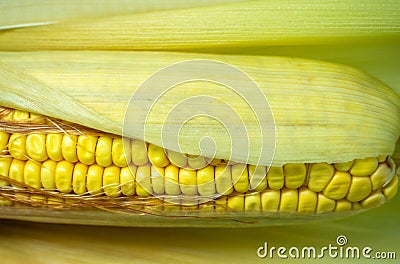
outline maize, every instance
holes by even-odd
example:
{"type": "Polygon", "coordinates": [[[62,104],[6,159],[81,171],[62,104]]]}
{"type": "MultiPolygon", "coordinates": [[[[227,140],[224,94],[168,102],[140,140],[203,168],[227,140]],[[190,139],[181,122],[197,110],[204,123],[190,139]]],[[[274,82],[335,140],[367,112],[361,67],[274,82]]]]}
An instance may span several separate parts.
{"type": "Polygon", "coordinates": [[[100,133],[88,128],[78,131],[74,134],[58,131],[56,126],[52,132],[45,133],[41,132],[13,133],[4,124],[9,126],[29,124],[44,125],[50,118],[22,111],[3,108],[0,117],[4,129],[0,133],[0,193],[3,197],[1,205],[9,205],[13,201],[18,203],[23,198],[7,194],[11,185],[19,191],[25,190],[24,203],[43,206],[66,204],[75,197],[95,199],[97,197],[110,199],[120,197],[130,198],[133,202],[156,194],[164,199],[154,207],[154,201],[146,200],[142,206],[148,205],[152,210],[170,207],[172,202],[180,200],[179,209],[184,210],[207,210],[212,209],[219,210],[253,212],[283,212],[309,214],[357,210],[377,206],[392,198],[397,192],[398,178],[395,174],[395,163],[389,156],[379,156],[339,163],[286,164],[281,167],[274,166],[270,167],[236,163],[218,159],[208,160],[203,157],[195,158],[196,162],[188,162],[190,155],[180,154],[178,163],[171,160],[179,155],[174,152],[170,152],[158,146],[135,139],[127,140],[115,135],[100,133]],[[26,194],[27,189],[33,192],[26,194]]]}
{"type": "MultiPolygon", "coordinates": [[[[378,81],[353,68],[328,63],[289,58],[271,58],[258,56],[198,55],[158,52],[54,52],[1,52],[0,71],[0,87],[5,94],[0,100],[4,108],[0,108],[0,193],[2,204],[1,216],[32,220],[34,215],[44,218],[46,212],[60,213],[58,221],[75,222],[73,215],[85,223],[140,225],[151,215],[180,216],[166,221],[176,224],[181,216],[207,219],[212,218],[265,223],[265,219],[306,219],[310,217],[326,215],[330,217],[377,206],[394,197],[398,186],[395,163],[392,156],[400,131],[399,99],[393,91],[378,81]],[[272,164],[258,164],[259,130],[249,111],[234,94],[222,97],[228,90],[205,83],[190,83],[169,91],[157,102],[161,107],[146,125],[145,141],[133,132],[121,138],[123,115],[134,87],[143,82],[143,77],[179,61],[199,58],[221,60],[241,68],[259,84],[273,111],[276,128],[276,151],[272,164]],[[203,93],[220,96],[238,111],[248,129],[250,141],[255,148],[249,148],[248,160],[240,151],[230,157],[226,134],[222,133],[211,123],[203,119],[190,129],[182,132],[182,150],[162,147],[158,127],[166,111],[188,97],[199,95],[203,93]],[[201,156],[195,143],[194,132],[213,136],[218,147],[214,156],[201,156]],[[99,213],[96,209],[120,213],[111,215],[99,213]],[[23,210],[10,211],[23,205],[23,210]],[[95,220],[104,215],[104,221],[95,220]],[[138,216],[144,218],[133,223],[138,216]],[[122,218],[126,213],[132,218],[122,218]]],[[[222,113],[223,117],[230,117],[229,113],[222,113]]]]}

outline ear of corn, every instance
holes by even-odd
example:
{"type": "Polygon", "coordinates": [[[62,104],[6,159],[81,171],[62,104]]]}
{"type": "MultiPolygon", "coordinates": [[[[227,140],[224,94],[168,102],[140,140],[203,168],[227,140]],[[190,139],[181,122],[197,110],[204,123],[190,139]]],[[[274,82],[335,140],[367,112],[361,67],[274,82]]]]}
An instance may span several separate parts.
{"type": "MultiPolygon", "coordinates": [[[[114,52],[56,52],[21,53],[2,53],[1,58],[3,74],[0,78],[1,89],[4,96],[0,99],[2,105],[14,108],[23,108],[28,111],[37,112],[121,136],[124,113],[133,92],[146,78],[159,69],[180,61],[203,58],[222,61],[237,66],[256,81],[267,98],[274,116],[276,128],[276,148],[273,165],[281,166],[287,163],[331,162],[346,162],[357,158],[376,157],[380,155],[391,155],[399,135],[399,97],[383,84],[354,68],[321,62],[300,59],[246,56],[196,55],[174,53],[114,52]],[[116,87],[112,91],[108,87],[116,87]]],[[[218,147],[216,151],[216,158],[257,165],[259,151],[261,144],[258,120],[254,117],[247,104],[233,92],[220,86],[204,82],[182,84],[171,90],[160,99],[150,113],[146,125],[145,141],[161,147],[161,132],[165,115],[180,101],[188,97],[205,94],[219,97],[224,101],[229,101],[233,108],[239,115],[247,128],[250,145],[248,158],[242,153],[230,153],[230,143],[225,132],[220,130],[220,124],[204,118],[185,124],[179,135],[182,152],[193,155],[199,155],[198,139],[193,136],[193,131],[197,131],[196,135],[209,135],[210,131],[214,131],[213,139],[218,147]]],[[[236,121],[227,114],[220,113],[228,124],[235,125],[236,121]]],[[[128,137],[143,139],[134,131],[128,137]]],[[[179,149],[170,149],[179,153],[179,149]]],[[[212,152],[211,148],[204,151],[212,152]]]]}
{"type": "Polygon", "coordinates": [[[302,44],[322,44],[361,39],[396,35],[399,30],[399,15],[400,6],[398,1],[374,0],[363,1],[361,5],[359,1],[293,1],[250,1],[206,7],[117,16],[102,18],[86,23],[79,22],[20,29],[4,32],[0,36],[0,48],[10,50],[49,49],[91,49],[114,50],[170,50],[206,47],[252,45],[270,46],[302,44]],[[342,10],[352,10],[346,13],[342,10]]]}
{"type": "MultiPolygon", "coordinates": [[[[395,174],[396,167],[392,159],[384,155],[372,158],[358,159],[347,162],[330,164],[326,163],[296,164],[288,163],[281,167],[270,167],[231,163],[219,159],[213,160],[199,168],[196,163],[190,163],[189,155],[182,154],[180,161],[181,165],[175,165],[169,155],[169,151],[136,139],[129,140],[83,128],[70,132],[63,130],[66,124],[62,122],[26,112],[9,109],[1,109],[0,118],[0,205],[9,206],[23,204],[37,207],[70,208],[79,216],[79,209],[97,207],[118,210],[122,209],[169,216],[213,217],[218,215],[220,219],[215,225],[224,224],[236,212],[257,213],[256,218],[259,224],[265,224],[265,217],[274,213],[308,216],[325,214],[332,212],[355,212],[380,205],[386,201],[392,199],[397,192],[398,178],[395,174]],[[33,125],[40,127],[48,133],[32,132],[14,133],[15,127],[19,127],[21,131],[33,125]],[[158,199],[150,197],[157,194],[158,199]]],[[[123,221],[123,225],[130,225],[125,216],[116,214],[101,220],[95,220],[101,213],[89,210],[84,214],[86,219],[74,216],[76,223],[107,224],[111,221],[123,221]]],[[[36,210],[31,220],[47,221],[55,219],[46,218],[41,210],[36,210]]],[[[32,214],[32,210],[13,213],[12,218],[26,219],[26,213],[32,214]]],[[[150,218],[146,225],[158,224],[157,218],[150,218]]],[[[55,221],[71,222],[67,218],[61,217],[55,221]]],[[[279,218],[269,224],[280,223],[279,218]]],[[[166,220],[166,225],[175,224],[166,220]]],[[[188,221],[185,225],[194,223],[188,221]]],[[[137,219],[133,216],[130,221],[137,219]]],[[[7,213],[7,209],[0,211],[7,213]]],[[[201,220],[197,224],[202,225],[201,220]]]]}
{"type": "MultiPolygon", "coordinates": [[[[354,157],[358,158],[333,163],[329,155],[318,157],[323,161],[307,157],[307,163],[287,162],[270,167],[245,164],[227,163],[218,156],[213,160],[202,157],[191,159],[193,153],[185,154],[163,149],[152,143],[146,143],[137,139],[123,140],[117,135],[112,135],[19,110],[3,109],[0,120],[3,131],[0,135],[0,144],[3,156],[0,160],[0,170],[2,189],[2,205],[13,203],[40,206],[54,206],[83,208],[96,206],[113,210],[121,208],[153,214],[174,215],[189,214],[211,216],[218,212],[218,217],[230,217],[232,212],[260,213],[264,216],[274,213],[286,214],[317,215],[330,212],[356,211],[377,206],[392,198],[397,191],[398,183],[393,160],[387,157],[387,153],[376,148],[378,155],[368,157],[359,147],[354,157]],[[31,127],[40,127],[43,132],[32,132],[31,127]],[[150,198],[156,194],[160,199],[150,198]]],[[[367,75],[358,75],[362,81],[363,94],[369,94],[375,100],[367,106],[372,107],[377,101],[382,113],[389,113],[387,121],[397,115],[397,97],[387,88],[375,80],[364,81],[367,75]],[[392,109],[383,107],[384,102],[391,102],[392,109]]],[[[342,68],[336,65],[297,60],[300,65],[316,70],[334,68],[336,73],[342,68]]],[[[4,53],[3,73],[13,77],[12,69],[15,58],[13,53],[4,53]]],[[[24,58],[24,72],[33,73],[27,80],[36,77],[29,56],[24,58]]],[[[398,129],[392,124],[394,134],[388,150],[390,154],[398,136],[398,129]]],[[[285,122],[292,121],[296,126],[300,116],[283,114],[285,122]]],[[[282,110],[272,103],[278,127],[282,110]]],[[[326,109],[314,108],[324,111],[323,116],[330,118],[322,124],[328,126],[333,120],[326,109]]],[[[7,88],[7,80],[2,79],[7,93],[18,96],[18,90],[7,88]]],[[[294,67],[282,67],[286,61],[282,57],[279,61],[279,71],[294,67]]],[[[297,93],[295,99],[300,101],[305,88],[297,93]]],[[[361,74],[353,69],[344,67],[349,72],[361,74]]],[[[307,89],[318,85],[307,82],[307,89]]],[[[324,103],[328,102],[330,97],[323,95],[324,103]]],[[[327,84],[324,91],[335,88],[327,84]]],[[[46,85],[36,79],[32,80],[40,85],[46,85]]],[[[353,91],[358,85],[353,85],[348,91],[353,91]]],[[[357,106],[366,98],[361,96],[357,106]]],[[[236,59],[233,57],[221,56],[225,59],[236,59]]],[[[297,149],[290,140],[291,149],[297,149]]],[[[190,86],[186,86],[186,97],[189,91],[190,86]]],[[[17,217],[24,220],[24,213],[17,217]]],[[[308,107],[317,106],[309,102],[308,107]]],[[[208,90],[205,84],[202,92],[208,90]]],[[[80,99],[79,107],[84,104],[80,99]]],[[[39,97],[32,105],[40,101],[39,97]]],[[[52,89],[48,91],[63,91],[52,89]]]]}
{"type": "MultiPolygon", "coordinates": [[[[0,50],[76,49],[113,50],[164,50],[252,54],[256,56],[182,54],[169,52],[110,52],[58,51],[52,52],[0,53],[0,89],[4,97],[0,99],[0,113],[0,214],[2,218],[70,223],[136,225],[177,225],[179,217],[186,217],[182,225],[201,226],[211,218],[216,218],[214,225],[232,224],[232,220],[260,225],[280,223],[289,219],[294,221],[347,214],[378,206],[395,196],[398,186],[395,161],[398,155],[395,145],[399,137],[399,97],[383,83],[354,68],[324,62],[290,58],[276,58],[260,56],[270,53],[275,55],[281,47],[264,50],[267,46],[315,45],[371,42],[394,43],[398,40],[399,19],[397,15],[400,6],[394,1],[375,2],[315,1],[312,9],[307,2],[248,1],[241,3],[138,14],[126,14],[134,6],[124,9],[122,5],[114,10],[101,7],[84,20],[74,20],[76,14],[52,12],[49,17],[41,17],[41,12],[16,20],[6,18],[19,2],[2,9],[5,19],[0,24],[3,28],[26,27],[66,20],[62,23],[0,32],[0,50]],[[195,82],[180,84],[161,96],[148,116],[144,134],[134,130],[124,131],[125,138],[121,138],[125,109],[134,90],[156,71],[177,62],[194,59],[215,60],[233,65],[247,74],[260,86],[263,95],[268,99],[274,118],[268,122],[276,127],[276,152],[273,160],[259,160],[259,150],[271,147],[263,145],[257,117],[236,93],[214,83],[195,82]],[[239,129],[226,132],[219,128],[217,122],[200,116],[186,122],[179,134],[179,146],[164,144],[161,136],[165,118],[171,109],[182,100],[208,94],[232,106],[246,127],[250,145],[249,150],[233,153],[228,133],[239,133],[239,129]],[[217,146],[214,156],[212,148],[196,147],[202,136],[212,136],[217,146]],[[350,13],[343,12],[343,7],[354,10],[350,13]],[[318,17],[324,17],[324,23],[316,22],[318,17]],[[48,215],[49,211],[59,215],[54,218],[48,215]]],[[[185,7],[177,1],[164,6],[147,3],[143,10],[167,9],[185,7]]],[[[219,113],[231,128],[238,121],[220,108],[219,113]]],[[[285,54],[304,54],[298,50],[283,50],[285,54]]],[[[183,114],[175,119],[174,127],[187,116],[183,114]]],[[[314,50],[306,56],[320,58],[314,50]]],[[[79,3],[81,7],[90,4],[85,0],[79,3]]],[[[65,10],[75,6],[64,3],[65,10]]],[[[213,72],[218,76],[227,72],[213,72]]],[[[236,80],[231,74],[227,79],[236,80]]]]}

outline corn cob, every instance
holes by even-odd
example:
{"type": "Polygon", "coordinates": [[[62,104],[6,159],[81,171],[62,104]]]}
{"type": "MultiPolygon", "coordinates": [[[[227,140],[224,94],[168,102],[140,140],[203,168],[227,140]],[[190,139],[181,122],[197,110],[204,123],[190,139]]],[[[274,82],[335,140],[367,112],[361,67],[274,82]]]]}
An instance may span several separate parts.
{"type": "MultiPolygon", "coordinates": [[[[190,55],[174,54],[80,52],[79,54],[67,52],[30,53],[2,53],[0,83],[5,95],[1,103],[8,107],[0,110],[0,161],[1,193],[4,205],[21,204],[45,207],[68,208],[97,207],[108,210],[125,210],[170,216],[192,215],[221,218],[225,213],[230,218],[245,219],[240,215],[230,214],[238,211],[253,214],[258,221],[266,216],[275,215],[281,217],[286,214],[317,215],[330,212],[347,211],[354,212],[379,205],[393,197],[397,192],[398,178],[395,173],[396,167],[391,155],[399,135],[399,99],[391,90],[367,75],[348,67],[297,59],[225,56],[212,56],[245,68],[263,85],[276,81],[275,76],[278,72],[286,78],[280,78],[277,88],[264,89],[274,111],[277,128],[277,152],[271,166],[256,163],[256,155],[251,153],[248,162],[243,162],[240,156],[233,156],[231,160],[221,151],[214,158],[198,156],[195,148],[182,152],[161,148],[156,136],[147,135],[148,143],[134,137],[122,139],[118,127],[121,112],[109,112],[108,100],[113,100],[101,86],[108,76],[113,76],[112,58],[122,62],[119,67],[129,69],[131,58],[138,65],[148,65],[158,68],[175,60],[190,59],[190,55]],[[59,112],[51,112],[43,96],[57,100],[56,94],[77,107],[82,105],[95,110],[95,115],[84,107],[78,118],[75,108],[59,106],[59,112]],[[103,74],[99,76],[89,71],[87,82],[70,78],[65,86],[58,76],[60,72],[72,76],[93,69],[84,65],[95,59],[103,74]],[[18,90],[27,91],[26,86],[37,86],[50,94],[32,94],[27,103],[18,105],[18,90]],[[308,101],[308,108],[304,108],[308,90],[323,96],[324,103],[308,101]],[[254,61],[274,76],[270,79],[248,66],[256,67],[254,61]],[[104,98],[76,93],[86,89],[99,94],[105,93],[104,98]],[[314,134],[312,141],[300,142],[306,133],[314,134]],[[62,69],[54,67],[58,57],[63,59],[62,69]],[[336,106],[344,112],[327,110],[326,105],[336,106]],[[312,127],[328,127],[314,133],[312,127]],[[62,93],[79,97],[79,104],[71,97],[62,93]],[[296,86],[290,87],[291,77],[296,81],[296,86]],[[322,73],[326,74],[320,79],[313,77],[322,73]],[[284,107],[279,106],[284,100],[289,103],[284,107]],[[109,122],[106,128],[100,117],[109,122]],[[323,112],[310,115],[310,110],[323,112]],[[351,114],[350,109],[357,109],[357,113],[351,114]],[[334,130],[335,125],[341,125],[341,129],[334,130]],[[307,126],[298,125],[307,120],[307,126]],[[339,142],[351,138],[348,142],[339,142]]],[[[113,83],[113,87],[119,87],[119,108],[124,110],[125,96],[132,90],[120,86],[154,69],[135,66],[135,71],[117,72],[125,81],[113,83]]],[[[193,137],[187,137],[187,146],[193,145],[193,137]]],[[[197,91],[189,86],[186,95],[197,91]]]]}

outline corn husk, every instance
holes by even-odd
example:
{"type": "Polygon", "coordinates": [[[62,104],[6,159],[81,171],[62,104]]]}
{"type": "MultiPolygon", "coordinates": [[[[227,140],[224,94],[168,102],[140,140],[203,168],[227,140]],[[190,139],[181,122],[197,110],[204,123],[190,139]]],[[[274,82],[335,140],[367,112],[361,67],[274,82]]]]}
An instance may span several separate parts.
{"type": "MultiPolygon", "coordinates": [[[[197,59],[216,60],[231,64],[246,73],[259,85],[271,108],[274,122],[266,125],[275,125],[275,153],[272,161],[275,166],[288,163],[335,162],[392,154],[399,135],[399,98],[393,91],[377,80],[353,68],[329,63],[301,59],[257,56],[208,55],[172,53],[120,52],[59,52],[12,53],[1,53],[1,68],[0,81],[2,94],[1,105],[40,113],[87,126],[107,132],[121,135],[127,107],[133,94],[143,82],[153,74],[163,68],[178,62],[197,59]]],[[[170,149],[195,155],[214,152],[213,146],[206,146],[201,150],[198,145],[202,137],[211,135],[217,147],[216,157],[245,163],[258,164],[261,150],[267,148],[260,133],[259,117],[255,116],[247,102],[238,96],[235,91],[209,82],[196,82],[179,85],[157,99],[158,106],[152,108],[146,122],[144,135],[137,130],[129,131],[126,136],[138,138],[157,145],[166,146],[162,138],[165,119],[172,109],[185,99],[203,95],[214,96],[221,102],[231,104],[232,112],[221,111],[216,115],[233,128],[238,123],[233,114],[240,116],[247,130],[247,134],[242,136],[243,141],[248,139],[250,143],[246,151],[234,152],[229,137],[240,132],[235,128],[227,131],[211,118],[196,118],[184,125],[179,120],[196,109],[204,109],[204,102],[200,101],[187,111],[175,112],[176,123],[172,122],[175,127],[183,127],[179,134],[180,149],[173,145],[170,149]]],[[[248,88],[247,100],[251,100],[260,95],[248,88]]],[[[180,130],[172,129],[163,132],[173,138],[180,130]]],[[[154,90],[148,89],[148,97],[154,96],[154,90]]],[[[227,79],[237,78],[228,74],[227,79]]],[[[174,76],[166,76],[164,82],[174,76]]],[[[174,72],[177,77],[183,72],[174,72]]],[[[265,159],[262,164],[272,162],[265,159]]],[[[215,75],[228,73],[215,72],[215,75]]],[[[134,123],[140,123],[139,117],[134,123]]]]}
{"type": "Polygon", "coordinates": [[[400,21],[399,15],[400,5],[398,1],[375,0],[361,1],[347,1],[343,0],[335,1],[302,1],[286,0],[284,1],[249,1],[212,6],[154,12],[139,14],[119,15],[97,19],[85,22],[80,21],[30,28],[17,29],[3,32],[0,36],[0,49],[13,50],[46,49],[90,49],[123,50],[184,50],[205,47],[253,46],[302,45],[311,45],[354,41],[367,42],[375,38],[398,37],[400,21]]]}
{"type": "Polygon", "coordinates": [[[400,76],[397,71],[400,67],[400,39],[385,38],[379,41],[370,41],[362,43],[338,43],[327,45],[307,45],[285,46],[273,46],[275,47],[259,46],[255,47],[249,46],[217,48],[210,48],[194,49],[190,52],[205,53],[232,54],[244,54],[262,56],[278,56],[299,57],[334,62],[358,68],[370,74],[383,82],[400,94],[400,76]]]}
{"type": "Polygon", "coordinates": [[[147,12],[152,11],[194,7],[224,3],[229,2],[236,2],[240,0],[203,0],[199,1],[195,0],[187,0],[183,1],[179,0],[72,0],[68,1],[56,0],[15,0],[13,1],[4,1],[0,2],[0,29],[6,29],[44,25],[68,21],[78,21],[118,15],[147,12]]]}
{"type": "MultiPolygon", "coordinates": [[[[342,220],[324,223],[302,224],[291,226],[250,229],[214,229],[172,228],[166,229],[102,227],[38,224],[1,220],[0,225],[0,253],[3,263],[75,263],[79,262],[92,263],[108,262],[113,263],[164,263],[168,261],[179,263],[203,263],[205,258],[208,263],[279,263],[289,261],[278,259],[259,259],[255,251],[266,241],[271,246],[321,246],[336,245],[335,240],[338,235],[345,234],[349,240],[349,246],[370,246],[376,251],[398,251],[399,237],[395,235],[399,232],[399,196],[395,200],[377,209],[342,220]]],[[[348,36],[344,41],[351,39],[346,47],[336,42],[329,46],[322,45],[316,46],[311,38],[307,43],[313,46],[271,47],[267,50],[264,45],[256,55],[270,55],[299,56],[345,63],[367,71],[395,89],[399,84],[397,71],[398,67],[398,43],[394,42],[393,48],[379,45],[371,49],[365,47],[366,42],[354,43],[354,37],[348,36]]],[[[373,12],[389,12],[398,13],[395,1],[350,1],[312,2],[308,5],[293,1],[294,5],[305,6],[317,13],[323,3],[331,3],[332,7],[342,8],[343,17],[353,16],[351,9],[358,10],[354,6],[370,5],[373,12]]],[[[16,74],[15,78],[28,87],[44,87],[42,82],[37,83],[38,78],[18,77],[20,73],[8,65],[2,65],[2,70],[7,69],[16,74]]],[[[18,99],[15,103],[25,108],[34,93],[24,96],[21,85],[20,94],[13,97],[18,99]]],[[[332,258],[295,260],[300,263],[332,263],[332,258]]],[[[391,17],[385,16],[378,18],[368,13],[365,18],[371,18],[371,23],[382,23],[391,17]]],[[[255,45],[247,45],[247,49],[238,48],[232,53],[251,54],[255,45]]],[[[14,43],[14,47],[27,49],[28,40],[20,46],[19,42],[23,39],[23,30],[14,43]]],[[[359,259],[335,258],[336,263],[360,263],[359,259]]],[[[388,35],[384,27],[376,28],[376,34],[387,40],[388,35]]],[[[303,22],[311,20],[314,16],[299,18],[298,24],[310,32],[303,22]]],[[[356,16],[347,25],[352,28],[361,27],[356,16]]],[[[320,17],[316,27],[321,28],[330,16],[320,17]]],[[[28,47],[52,46],[44,42],[40,44],[34,43],[28,47]]],[[[216,52],[223,52],[230,49],[224,46],[216,52]]],[[[325,27],[322,34],[332,32],[325,27]]],[[[315,35],[316,44],[322,39],[315,35]]],[[[5,40],[14,41],[9,34],[5,40]]],[[[282,41],[281,45],[287,45],[289,41],[282,41]]],[[[87,107],[81,107],[86,111],[92,111],[87,107]]],[[[4,89],[0,97],[4,98],[4,89]]],[[[326,42],[331,41],[322,36],[326,42]]],[[[337,41],[337,36],[331,39],[337,41]]],[[[23,71],[25,75],[30,71],[23,71]]],[[[63,46],[61,41],[57,44],[63,46]]],[[[31,104],[32,109],[37,109],[31,104]]],[[[22,83],[16,82],[16,86],[22,83]]]]}

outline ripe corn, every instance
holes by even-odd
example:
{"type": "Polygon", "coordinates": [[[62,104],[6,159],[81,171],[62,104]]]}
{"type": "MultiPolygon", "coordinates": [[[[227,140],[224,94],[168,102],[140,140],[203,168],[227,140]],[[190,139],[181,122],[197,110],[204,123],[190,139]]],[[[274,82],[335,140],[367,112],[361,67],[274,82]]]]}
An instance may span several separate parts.
{"type": "MultiPolygon", "coordinates": [[[[330,212],[354,212],[377,206],[394,197],[398,186],[395,163],[392,156],[400,131],[400,99],[393,91],[378,81],[353,68],[321,62],[283,58],[196,55],[172,53],[120,52],[58,52],[1,53],[0,70],[0,87],[4,95],[0,100],[4,108],[0,108],[0,189],[1,203],[3,212],[15,206],[42,207],[35,214],[42,214],[48,208],[68,209],[70,214],[84,208],[90,215],[93,208],[137,215],[151,215],[207,217],[226,217],[242,221],[247,218],[259,221],[270,216],[277,218],[324,215],[330,212]],[[122,138],[123,111],[126,107],[133,87],[143,82],[143,77],[176,61],[200,58],[206,59],[217,58],[241,67],[261,86],[261,90],[268,98],[276,124],[276,151],[272,164],[257,164],[258,152],[251,148],[247,161],[241,153],[229,156],[225,133],[216,134],[214,138],[218,147],[215,157],[201,156],[194,143],[193,131],[203,134],[218,131],[213,124],[205,121],[182,133],[182,149],[163,149],[157,129],[167,109],[186,96],[196,96],[198,91],[224,96],[226,89],[205,84],[186,84],[159,101],[163,107],[151,121],[144,141],[134,133],[122,138]],[[109,88],[118,87],[117,96],[109,88]],[[46,99],[53,100],[53,104],[48,104],[46,99]],[[37,90],[44,91],[39,96],[37,90]]],[[[257,146],[259,137],[250,114],[233,94],[225,98],[239,112],[249,129],[249,139],[257,146]]]]}
{"type": "MultiPolygon", "coordinates": [[[[322,163],[300,164],[290,163],[280,167],[274,166],[270,167],[236,163],[216,159],[210,160],[200,168],[190,163],[190,156],[182,153],[179,166],[171,162],[168,151],[157,146],[135,139],[128,140],[111,134],[98,134],[94,131],[87,129],[74,135],[59,131],[54,127],[51,133],[36,132],[20,133],[8,133],[7,128],[0,132],[0,187],[7,191],[11,186],[20,190],[33,190],[25,196],[23,202],[33,205],[48,206],[55,202],[51,194],[56,193],[63,197],[58,203],[67,204],[66,200],[74,196],[82,198],[106,197],[110,198],[129,197],[133,201],[154,195],[158,195],[166,200],[157,206],[169,207],[172,200],[181,199],[179,209],[184,210],[211,208],[218,210],[256,212],[281,212],[314,214],[338,211],[349,211],[378,206],[393,197],[397,193],[398,178],[395,174],[396,167],[391,157],[382,156],[359,159],[344,163],[322,163]],[[200,202],[199,198],[207,199],[206,203],[200,202]],[[193,197],[186,201],[183,197],[193,197]]],[[[44,124],[49,118],[17,110],[3,109],[0,122],[10,124],[44,124]]],[[[0,204],[10,205],[10,201],[18,202],[21,198],[4,195],[10,199],[0,204]]]]}

